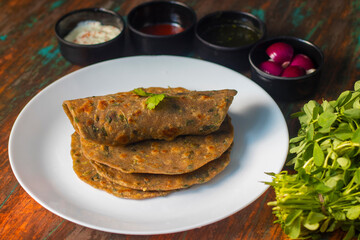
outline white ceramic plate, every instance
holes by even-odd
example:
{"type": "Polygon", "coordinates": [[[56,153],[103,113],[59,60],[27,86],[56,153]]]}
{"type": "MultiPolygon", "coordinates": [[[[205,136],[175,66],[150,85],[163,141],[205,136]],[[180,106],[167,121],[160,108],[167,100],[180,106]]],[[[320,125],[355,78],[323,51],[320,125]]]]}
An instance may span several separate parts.
{"type": "Polygon", "coordinates": [[[288,130],[283,115],[274,101],[264,90],[250,80],[236,72],[215,64],[190,58],[167,56],[139,56],[108,61],[83,68],[60,79],[47,87],[31,100],[22,111],[14,124],[9,141],[9,156],[12,169],[21,186],[39,203],[50,211],[68,220],[90,228],[116,233],[129,234],[157,234],[177,232],[199,227],[218,221],[241,210],[259,197],[269,187],[261,182],[272,180],[263,172],[278,172],[282,169],[288,149],[288,130]],[[62,108],[62,104],[64,100],[131,90],[143,86],[183,87],[193,90],[236,89],[238,92],[229,110],[235,130],[234,144],[231,155],[231,162],[227,168],[210,182],[173,193],[165,197],[143,200],[130,200],[117,198],[105,192],[95,189],[79,180],[72,169],[72,160],[70,154],[70,139],[73,129],[62,108]]]}

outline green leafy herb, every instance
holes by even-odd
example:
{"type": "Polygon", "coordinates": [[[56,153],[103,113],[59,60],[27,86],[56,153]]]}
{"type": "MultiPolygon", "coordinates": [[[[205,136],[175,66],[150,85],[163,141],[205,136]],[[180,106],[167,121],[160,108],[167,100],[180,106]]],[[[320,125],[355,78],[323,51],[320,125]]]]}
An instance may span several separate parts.
{"type": "Polygon", "coordinates": [[[154,94],[152,95],[146,100],[147,108],[151,110],[155,108],[166,96],[165,94],[154,94]]]}
{"type": "Polygon", "coordinates": [[[133,92],[140,96],[144,97],[148,97],[148,99],[146,101],[147,108],[150,110],[154,109],[165,97],[169,97],[165,94],[158,94],[148,93],[142,88],[136,88],[138,89],[134,89],[133,92]]]}
{"type": "Polygon", "coordinates": [[[298,118],[301,126],[297,136],[291,139],[289,143],[289,160],[286,164],[294,166],[295,174],[290,174],[286,171],[278,173],[269,173],[272,177],[272,182],[266,182],[275,189],[276,200],[267,204],[273,207],[273,212],[279,219],[275,222],[280,223],[285,232],[291,239],[302,238],[316,238],[325,232],[331,232],[340,228],[347,232],[345,239],[350,239],[360,232],[360,80],[354,84],[354,91],[345,91],[334,101],[324,101],[320,104],[315,101],[310,101],[304,105],[301,111],[292,115],[298,118]]]}
{"type": "Polygon", "coordinates": [[[152,95],[150,93],[144,92],[146,91],[142,88],[136,88],[138,89],[134,89],[133,92],[140,96],[146,97],[152,95]]]}

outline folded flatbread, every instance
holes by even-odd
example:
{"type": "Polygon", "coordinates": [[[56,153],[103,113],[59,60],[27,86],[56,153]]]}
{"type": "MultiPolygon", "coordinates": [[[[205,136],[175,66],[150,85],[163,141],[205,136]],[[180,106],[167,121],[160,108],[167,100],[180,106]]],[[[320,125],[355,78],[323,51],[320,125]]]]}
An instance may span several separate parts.
{"type": "Polygon", "coordinates": [[[189,173],[174,175],[155,174],[137,173],[124,173],[120,171],[102,164],[91,161],[91,163],[99,174],[106,179],[110,181],[129,188],[147,191],[166,191],[187,188],[193,185],[205,183],[212,179],[227,167],[230,161],[230,149],[217,159],[210,162],[198,169],[189,173]]]}
{"type": "Polygon", "coordinates": [[[172,141],[158,140],[148,140],[123,146],[110,146],[98,144],[86,139],[81,138],[81,145],[83,154],[86,158],[122,171],[126,173],[142,173],[165,174],[180,174],[190,172],[199,168],[209,162],[220,157],[232,144],[234,136],[233,127],[229,116],[223,122],[220,128],[215,132],[205,135],[193,135],[179,136],[172,141]]]}
{"type": "Polygon", "coordinates": [[[73,167],[74,171],[81,180],[93,187],[97,189],[103,190],[118,197],[124,198],[135,199],[143,199],[157,197],[167,195],[173,191],[147,191],[137,190],[125,187],[110,181],[103,177],[99,175],[95,169],[90,163],[90,161],[83,156],[81,152],[80,139],[78,134],[74,133],[71,137],[71,154],[73,161],[73,167]]]}
{"type": "Polygon", "coordinates": [[[198,91],[191,91],[181,88],[148,88],[144,90],[149,93],[164,93],[168,96],[157,105],[155,109],[149,110],[146,106],[147,97],[140,96],[132,92],[123,92],[104,96],[92,97],[63,101],[63,107],[65,112],[69,118],[75,130],[81,137],[101,144],[112,145],[123,145],[149,139],[161,139],[169,141],[180,135],[205,135],[217,130],[225,118],[230,105],[237,92],[236,90],[198,91]]]}

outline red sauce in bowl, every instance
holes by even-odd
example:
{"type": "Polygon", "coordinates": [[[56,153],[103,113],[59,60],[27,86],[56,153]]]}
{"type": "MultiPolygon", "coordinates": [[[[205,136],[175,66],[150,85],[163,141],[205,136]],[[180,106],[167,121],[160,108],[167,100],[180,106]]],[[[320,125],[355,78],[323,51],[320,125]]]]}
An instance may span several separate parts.
{"type": "Polygon", "coordinates": [[[149,25],[144,27],[140,29],[140,31],[147,34],[164,36],[165,35],[171,35],[179,33],[185,30],[184,28],[179,25],[173,24],[156,24],[152,25],[149,25]]]}

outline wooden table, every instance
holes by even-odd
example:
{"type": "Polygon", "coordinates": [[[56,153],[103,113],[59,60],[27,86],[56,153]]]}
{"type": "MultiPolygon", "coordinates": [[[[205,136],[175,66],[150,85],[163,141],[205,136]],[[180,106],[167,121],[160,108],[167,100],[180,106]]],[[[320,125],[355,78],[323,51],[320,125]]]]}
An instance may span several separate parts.
{"type": "MultiPolygon", "coordinates": [[[[171,234],[150,236],[130,236],[113,234],[90,229],[65,220],[45,209],[29,196],[18,183],[10,167],[8,155],[8,145],[9,135],[13,124],[21,110],[33,97],[48,85],[63,76],[81,68],[66,61],[60,54],[54,32],[54,24],[59,17],[71,10],[88,7],[105,7],[126,16],[131,9],[143,1],[139,0],[97,0],[87,1],[75,0],[71,1],[61,0],[55,1],[5,0],[0,2],[0,124],[1,128],[0,133],[0,239],[147,239],[286,239],[279,225],[272,223],[275,219],[266,203],[274,199],[274,192],[270,189],[246,208],[221,221],[193,230],[171,234]]],[[[249,12],[259,17],[266,22],[269,36],[289,35],[299,37],[313,42],[323,50],[325,57],[325,62],[319,88],[313,99],[320,101],[324,98],[330,100],[338,96],[340,92],[352,88],[355,81],[360,78],[360,0],[297,1],[267,0],[239,1],[235,0],[218,1],[214,0],[182,0],[196,10],[198,18],[218,10],[239,10],[249,12]]],[[[299,110],[308,99],[294,102],[277,102],[286,119],[291,137],[297,133],[298,127],[297,120],[290,118],[290,114],[299,110]]],[[[328,239],[338,239],[344,236],[343,232],[338,232],[324,236],[328,239]]],[[[244,72],[245,76],[249,76],[249,72],[244,72]]]]}

